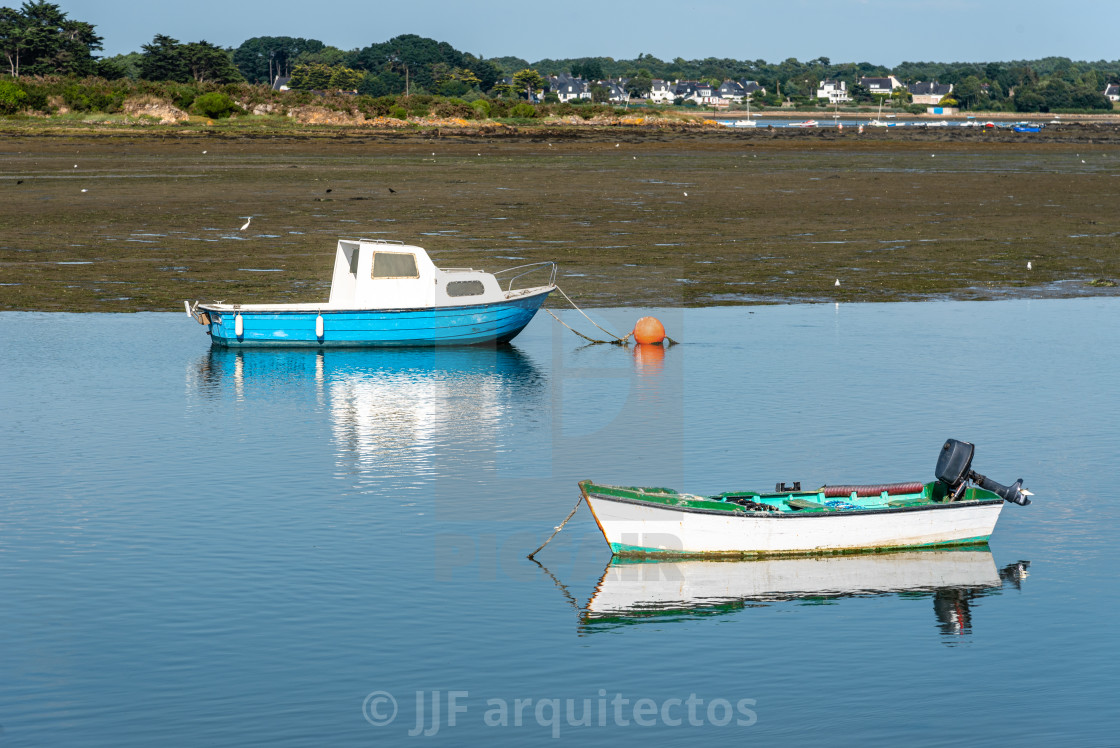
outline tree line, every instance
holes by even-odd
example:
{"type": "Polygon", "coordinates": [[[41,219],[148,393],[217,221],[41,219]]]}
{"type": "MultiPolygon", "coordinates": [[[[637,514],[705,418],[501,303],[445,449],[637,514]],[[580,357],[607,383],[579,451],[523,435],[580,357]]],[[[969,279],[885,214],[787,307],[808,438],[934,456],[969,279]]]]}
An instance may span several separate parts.
{"type": "Polygon", "coordinates": [[[784,99],[813,103],[820,80],[842,80],[859,97],[858,78],[894,75],[904,81],[935,81],[954,84],[954,98],[962,108],[1042,110],[1112,107],[1101,93],[1107,83],[1120,81],[1120,61],[1075,62],[1067,58],[1051,57],[1030,61],[975,63],[905,62],[892,68],[861,62],[834,63],[825,56],[802,62],[792,57],[780,62],[719,58],[663,60],[644,53],[631,60],[597,57],[540,60],[534,63],[517,57],[486,58],[457,50],[448,43],[408,33],[358,49],[342,50],[315,39],[281,36],[252,37],[235,48],[222,48],[206,41],[184,42],[160,33],[138,51],[110,57],[97,57],[103,41],[92,24],[71,19],[57,5],[43,0],[27,0],[19,9],[0,7],[0,42],[11,78],[51,75],[191,83],[230,83],[271,84],[278,77],[290,78],[289,87],[299,90],[343,90],[371,96],[429,94],[473,100],[488,95],[514,97],[539,89],[547,75],[569,75],[587,80],[622,79],[632,96],[642,96],[654,79],[707,81],[754,80],[767,89],[755,104],[777,104],[784,99]]]}

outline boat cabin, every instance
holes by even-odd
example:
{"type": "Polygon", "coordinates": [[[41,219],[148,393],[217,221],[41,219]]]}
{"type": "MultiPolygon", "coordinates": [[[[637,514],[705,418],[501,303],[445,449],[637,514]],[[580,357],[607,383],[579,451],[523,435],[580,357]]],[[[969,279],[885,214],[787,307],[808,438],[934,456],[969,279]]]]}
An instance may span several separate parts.
{"type": "Polygon", "coordinates": [[[469,305],[501,301],[507,298],[492,274],[470,269],[440,269],[435,266],[423,248],[382,240],[343,239],[338,242],[329,305],[335,308],[386,309],[409,309],[469,305]]]}

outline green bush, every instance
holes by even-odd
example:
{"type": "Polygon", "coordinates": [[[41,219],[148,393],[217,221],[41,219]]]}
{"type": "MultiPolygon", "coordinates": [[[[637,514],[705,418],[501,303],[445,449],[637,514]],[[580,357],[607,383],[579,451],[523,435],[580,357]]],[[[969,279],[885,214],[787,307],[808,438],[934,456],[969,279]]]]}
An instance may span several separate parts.
{"type": "Polygon", "coordinates": [[[163,93],[170,98],[173,105],[178,108],[184,111],[188,110],[192,106],[199,94],[198,90],[193,86],[185,84],[167,83],[155,87],[164,89],[163,93]]]}
{"type": "Polygon", "coordinates": [[[490,100],[490,117],[494,119],[498,119],[510,116],[510,111],[513,106],[513,103],[505,99],[490,100]]]}
{"type": "Polygon", "coordinates": [[[579,108],[576,113],[581,117],[586,120],[598,115],[606,115],[625,114],[624,110],[618,110],[607,104],[591,104],[579,108]]]}
{"type": "Polygon", "coordinates": [[[92,107],[86,92],[82,87],[75,83],[68,86],[62,90],[62,98],[67,107],[73,111],[81,112],[90,111],[92,107]]]}
{"type": "Polygon", "coordinates": [[[24,107],[27,97],[27,93],[18,85],[10,81],[0,81],[0,114],[14,114],[24,107]]]}
{"type": "Polygon", "coordinates": [[[403,107],[398,105],[392,107],[389,112],[389,116],[397,119],[404,120],[408,119],[408,111],[403,107]]]}
{"type": "Polygon", "coordinates": [[[363,96],[359,96],[356,103],[359,110],[363,112],[367,117],[384,117],[389,116],[392,107],[396,105],[396,98],[392,96],[381,96],[377,97],[363,96]]]}
{"type": "Polygon", "coordinates": [[[477,112],[479,117],[483,119],[488,119],[491,115],[491,105],[489,101],[485,99],[478,99],[470,103],[470,106],[477,112]]]}
{"type": "Polygon", "coordinates": [[[523,102],[515,105],[510,112],[510,117],[522,119],[528,119],[537,117],[537,108],[527,102],[523,102]]]}
{"type": "Polygon", "coordinates": [[[228,94],[215,91],[203,94],[194,99],[193,108],[200,115],[214,119],[224,118],[239,110],[239,108],[228,94]]]}
{"type": "Polygon", "coordinates": [[[125,95],[123,91],[107,87],[100,81],[88,79],[80,82],[75,81],[65,86],[62,91],[62,99],[70,109],[76,112],[102,112],[111,113],[120,111],[125,95]]]}
{"type": "Polygon", "coordinates": [[[436,103],[433,109],[433,113],[437,116],[443,118],[473,119],[476,115],[476,110],[468,103],[460,99],[455,98],[451,98],[444,101],[436,103]]]}
{"type": "Polygon", "coordinates": [[[47,112],[51,109],[48,97],[48,90],[46,86],[24,80],[20,85],[26,96],[23,102],[23,109],[30,111],[36,111],[47,112]]]}

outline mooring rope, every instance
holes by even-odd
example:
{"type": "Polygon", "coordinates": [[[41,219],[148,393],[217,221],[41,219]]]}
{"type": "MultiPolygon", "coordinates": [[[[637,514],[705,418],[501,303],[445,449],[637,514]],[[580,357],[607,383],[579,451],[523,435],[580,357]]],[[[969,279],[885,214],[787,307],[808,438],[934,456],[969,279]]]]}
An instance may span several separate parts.
{"type": "MultiPolygon", "coordinates": [[[[556,285],[556,289],[569,303],[577,311],[595,327],[614,339],[610,340],[599,340],[584,334],[568,325],[549,309],[544,310],[559,323],[579,336],[593,344],[607,344],[629,346],[629,339],[634,335],[633,331],[625,336],[618,336],[602,327],[589,317],[560,287],[556,285]]],[[[666,334],[665,339],[666,347],[679,343],[666,334]]]]}
{"type": "Polygon", "coordinates": [[[529,559],[534,561],[534,556],[542,550],[563,528],[569,520],[573,517],[584,498],[581,492],[581,496],[572,510],[562,523],[554,528],[554,532],[549,537],[543,544],[526,557],[529,559]]]}
{"type": "Polygon", "coordinates": [[[617,341],[613,341],[599,340],[588,336],[582,333],[563,322],[559,317],[550,310],[546,309],[544,311],[546,312],[562,325],[582,338],[594,344],[612,344],[617,345],[622,344],[617,341]]]}
{"type": "MultiPolygon", "coordinates": [[[[594,343],[609,343],[619,345],[627,345],[631,333],[624,337],[618,336],[602,327],[593,320],[581,309],[575,303],[558,285],[556,288],[560,293],[569,303],[577,311],[595,327],[615,340],[605,341],[597,340],[577,332],[572,328],[561,321],[564,326],[586,339],[594,343]]],[[[556,319],[560,321],[556,315],[549,312],[556,319]]]]}

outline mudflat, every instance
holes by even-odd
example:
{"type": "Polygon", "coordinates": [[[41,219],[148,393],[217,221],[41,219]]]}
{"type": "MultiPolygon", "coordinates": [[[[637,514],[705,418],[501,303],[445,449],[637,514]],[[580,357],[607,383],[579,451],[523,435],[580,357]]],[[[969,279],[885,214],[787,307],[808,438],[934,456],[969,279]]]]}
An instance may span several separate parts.
{"type": "Polygon", "coordinates": [[[1113,126],[1069,125],[1035,134],[965,130],[916,132],[754,131],[611,128],[381,132],[328,128],[300,133],[144,130],[8,132],[0,145],[0,309],[121,312],[182,309],[182,300],[316,302],[327,298],[337,237],[382,238],[425,246],[439,266],[496,269],[545,259],[560,263],[560,287],[583,305],[673,306],[806,301],[877,301],[1115,294],[1120,268],[1120,136],[1113,126]]]}

